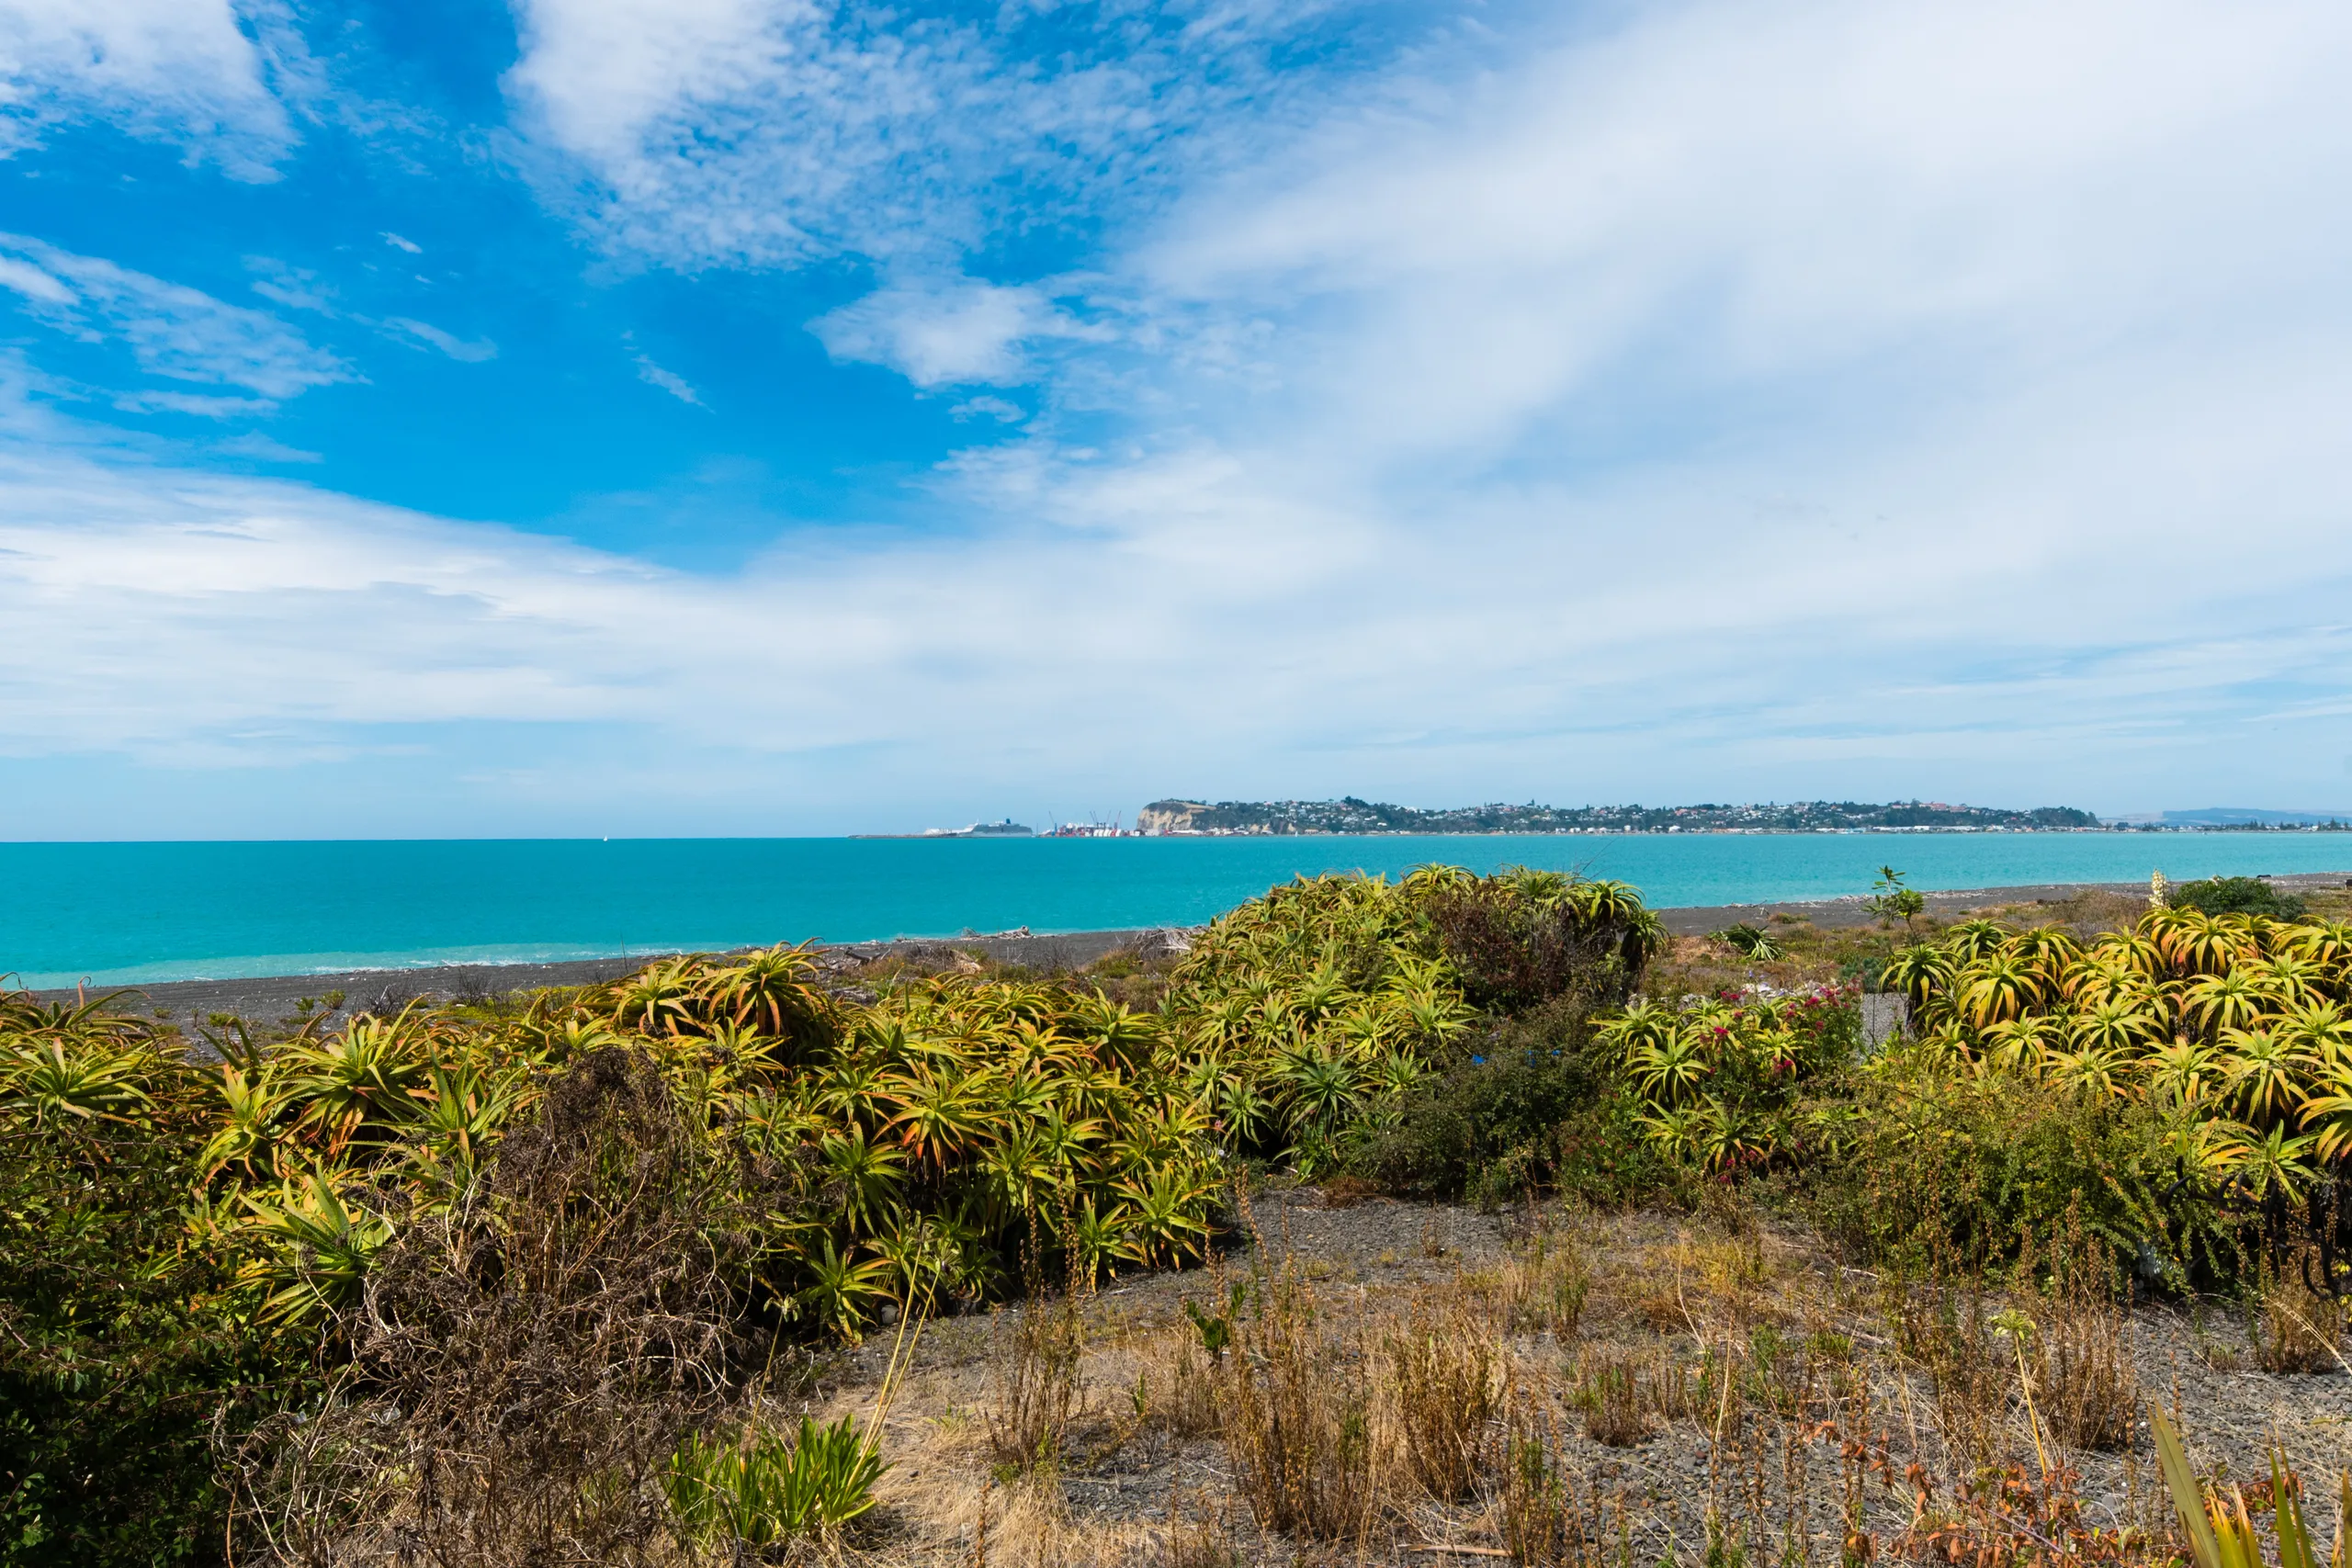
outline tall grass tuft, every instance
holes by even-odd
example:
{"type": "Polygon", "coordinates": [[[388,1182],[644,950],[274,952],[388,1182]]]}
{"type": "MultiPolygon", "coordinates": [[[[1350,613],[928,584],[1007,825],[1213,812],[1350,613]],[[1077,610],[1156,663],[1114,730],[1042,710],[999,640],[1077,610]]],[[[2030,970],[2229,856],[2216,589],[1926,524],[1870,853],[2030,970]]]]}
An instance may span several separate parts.
{"type": "Polygon", "coordinates": [[[2109,1252],[2099,1239],[2083,1230],[2078,1209],[2068,1214],[2049,1254],[2047,1279],[2036,1278],[2042,1261],[2030,1238],[2018,1267],[2018,1294],[2022,1309],[2034,1323],[2031,1380],[2035,1406],[2059,1442],[2075,1449],[2114,1451],[2131,1444],[2142,1401],[2130,1350],[2130,1317],[2110,1293],[2113,1271],[2109,1252]]]}
{"type": "Polygon", "coordinates": [[[1057,1468],[1082,1392],[1080,1367],[1086,1341],[1078,1292],[1072,1290],[1056,1300],[1035,1290],[1015,1314],[1007,1352],[995,1362],[994,1397],[987,1416],[989,1447],[997,1463],[1010,1472],[1023,1473],[1057,1468]]]}
{"type": "Polygon", "coordinates": [[[1566,1472],[1555,1457],[1560,1446],[1558,1430],[1548,1419],[1539,1422],[1532,1411],[1514,1410],[1503,1443],[1502,1485],[1499,1505],[1501,1533],[1506,1551],[1523,1568],[1566,1568],[1583,1560],[1584,1537],[1566,1472]]]}
{"type": "Polygon", "coordinates": [[[1644,1380],[1645,1362],[1632,1357],[1603,1352],[1587,1359],[1581,1369],[1576,1400],[1584,1411],[1586,1435],[1607,1447],[1630,1447],[1646,1440],[1656,1434],[1652,1400],[1644,1380]]]}
{"type": "Polygon", "coordinates": [[[1223,1438],[1239,1487],[1261,1528],[1322,1541],[1359,1541],[1379,1511],[1381,1500],[1374,1443],[1371,1371],[1356,1340],[1318,1314],[1311,1291],[1288,1261],[1258,1282],[1256,1314],[1237,1325],[1234,1352],[1225,1359],[1219,1402],[1223,1438]]]}
{"type": "Polygon", "coordinates": [[[1502,1354],[1490,1328],[1455,1302],[1433,1313],[1416,1312],[1409,1323],[1390,1328],[1383,1337],[1383,1359],[1406,1462],[1415,1481],[1433,1498],[1446,1503],[1469,1497],[1485,1469],[1490,1444],[1489,1428],[1503,1397],[1502,1354]]]}

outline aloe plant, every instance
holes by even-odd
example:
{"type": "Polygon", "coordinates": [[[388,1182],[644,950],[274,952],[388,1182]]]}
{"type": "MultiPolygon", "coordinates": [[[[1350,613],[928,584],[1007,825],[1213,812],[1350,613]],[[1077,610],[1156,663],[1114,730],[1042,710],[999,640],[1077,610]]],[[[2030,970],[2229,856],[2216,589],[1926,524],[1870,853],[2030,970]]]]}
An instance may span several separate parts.
{"type": "MultiPolygon", "coordinates": [[[[2243,1493],[2233,1486],[2227,1496],[2207,1494],[2191,1467],[2177,1431],[2161,1411],[2151,1411],[2151,1419],[2165,1480],[2199,1568],[2267,1568],[2259,1536],[2250,1520],[2243,1493]]],[[[2278,1568],[2346,1568],[2347,1521],[2352,1521],[2352,1474],[2339,1476],[2339,1529],[2328,1557],[2322,1559],[2279,1449],[2272,1448],[2271,1467],[2278,1568]]]]}
{"type": "Polygon", "coordinates": [[[770,1546],[849,1524],[875,1507],[874,1484],[888,1468],[846,1415],[828,1426],[804,1416],[794,1441],[752,1427],[732,1438],[690,1434],[679,1446],[662,1480],[673,1513],[691,1534],[705,1544],[729,1540],[753,1547],[770,1546]]]}

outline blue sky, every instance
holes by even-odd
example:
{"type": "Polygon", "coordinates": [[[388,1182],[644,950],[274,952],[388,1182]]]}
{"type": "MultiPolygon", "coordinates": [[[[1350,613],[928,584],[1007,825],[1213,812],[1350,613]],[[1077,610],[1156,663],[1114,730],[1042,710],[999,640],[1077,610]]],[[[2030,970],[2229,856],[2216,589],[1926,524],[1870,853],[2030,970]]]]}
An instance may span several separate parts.
{"type": "Polygon", "coordinates": [[[796,833],[1123,813],[1159,795],[1598,801],[1913,796],[2098,808],[2352,806],[2351,296],[2352,108],[2339,89],[2352,12],[2301,3],[1345,4],[1330,0],[867,7],[814,0],[0,1],[0,833],[10,838],[796,833]]]}

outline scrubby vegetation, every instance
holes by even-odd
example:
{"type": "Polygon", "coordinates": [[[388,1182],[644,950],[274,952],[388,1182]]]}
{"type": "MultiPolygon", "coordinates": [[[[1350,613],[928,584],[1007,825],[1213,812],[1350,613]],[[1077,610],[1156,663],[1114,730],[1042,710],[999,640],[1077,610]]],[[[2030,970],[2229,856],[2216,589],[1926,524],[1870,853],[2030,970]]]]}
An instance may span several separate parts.
{"type": "MultiPolygon", "coordinates": [[[[2337,1364],[2337,1173],[2352,1145],[2352,927],[2175,907],[2104,933],[1968,921],[1901,951],[1917,910],[1857,937],[1777,925],[1676,942],[1626,886],[1525,871],[1487,878],[1430,867],[1398,882],[1331,876],[1282,887],[1206,928],[1177,960],[1117,955],[1080,976],[891,966],[845,972],[801,948],[662,962],[612,986],[348,1018],[216,1022],[184,1038],[118,998],[70,1006],[0,1001],[0,1562],[661,1562],[803,1550],[909,1552],[892,1413],[942,1325],[1003,1311],[975,1417],[977,1472],[1009,1489],[1001,1533],[1082,1459],[1096,1292],[1209,1265],[1138,1370],[1110,1452],[1146,1432],[1225,1447],[1234,1505],[1272,1538],[1363,1545],[1398,1522],[1398,1485],[1452,1509],[1493,1506],[1502,1546],[1526,1562],[1594,1562],[1610,1548],[1600,1497],[1563,1468],[1562,1422],[1606,1449],[1753,1410],[1831,1423],[1869,1461],[1872,1414],[1817,1325],[1799,1355],[1739,1249],[1762,1216],[1819,1235],[1871,1280],[1958,1434],[1939,1448],[1972,1540],[2018,1542],[1988,1484],[2011,1388],[2038,1445],[2131,1447],[2140,1405],[2112,1303],[2151,1291],[2242,1305],[2256,1362],[2305,1371],[2337,1364]],[[1250,1192],[1305,1179],[1337,1204],[1392,1197],[1521,1215],[1519,1247],[1491,1272],[1371,1312],[1318,1304],[1315,1269],[1256,1228],[1250,1192]],[[1720,1260],[1620,1311],[1693,1342],[1699,1361],[1590,1339],[1593,1214],[1681,1213],[1733,1235],[1720,1260]],[[1882,980],[1909,1000],[1912,1027],[1873,1048],[1862,1030],[1860,985],[1882,980]],[[1526,1371],[1531,1342],[1566,1358],[1565,1378],[1526,1371]],[[1990,1338],[2007,1292],[2015,1375],[1990,1338]]],[[[1222,1561],[1234,1521],[1210,1499],[1145,1543],[1164,1562],[1222,1561]]],[[[2067,1556],[2129,1555],[2121,1540],[2068,1531],[2046,1453],[2030,1505],[2067,1556]]],[[[1736,1533],[1693,1549],[1715,1564],[1763,1549],[1768,1510],[1751,1498],[1736,1533]]],[[[1791,1504],[1779,1554],[1810,1528],[1791,1504]]]]}

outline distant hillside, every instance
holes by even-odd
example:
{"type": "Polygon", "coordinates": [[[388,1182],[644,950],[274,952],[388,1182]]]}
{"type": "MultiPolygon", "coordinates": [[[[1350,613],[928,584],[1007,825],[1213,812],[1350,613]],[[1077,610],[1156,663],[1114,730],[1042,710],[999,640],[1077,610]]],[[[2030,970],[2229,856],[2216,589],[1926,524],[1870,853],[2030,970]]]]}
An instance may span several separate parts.
{"type": "Polygon", "coordinates": [[[2165,825],[2209,828],[2244,828],[2313,826],[2340,826],[2352,822],[2352,810],[2299,811],[2256,808],[2211,807],[2189,810],[2165,810],[2160,818],[2165,825]]]}
{"type": "Polygon", "coordinates": [[[1209,803],[1174,799],[1157,800],[1137,814],[1137,827],[1147,832],[1216,834],[1387,833],[1526,833],[1582,831],[1750,830],[1815,831],[1847,829],[1996,828],[2015,830],[2079,829],[2100,826],[2092,813],[2064,807],[2021,811],[1915,801],[1876,805],[1845,802],[1807,802],[1759,805],[1704,804],[1667,807],[1620,806],[1566,808],[1535,805],[1493,805],[1430,810],[1346,798],[1334,801],[1227,802],[1209,803]]]}

